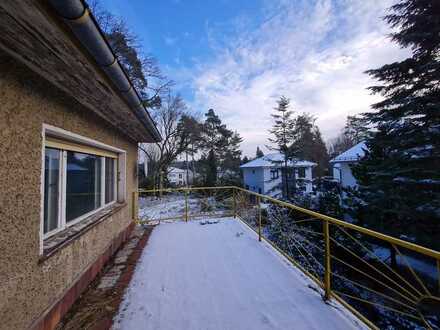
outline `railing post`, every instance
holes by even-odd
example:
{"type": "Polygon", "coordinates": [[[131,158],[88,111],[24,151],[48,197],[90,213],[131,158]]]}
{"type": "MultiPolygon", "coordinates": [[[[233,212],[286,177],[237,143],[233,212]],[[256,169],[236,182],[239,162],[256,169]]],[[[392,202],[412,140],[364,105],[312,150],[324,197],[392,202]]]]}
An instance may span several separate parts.
{"type": "Polygon", "coordinates": [[[186,189],[185,192],[185,221],[188,222],[188,189],[186,189]]]}
{"type": "Polygon", "coordinates": [[[329,300],[331,296],[331,262],[330,241],[330,237],[329,224],[328,220],[324,220],[323,224],[323,228],[325,245],[325,267],[324,282],[325,296],[325,300],[329,300]]]}
{"type": "Polygon", "coordinates": [[[261,219],[262,215],[261,210],[261,206],[260,204],[261,200],[260,196],[257,196],[256,203],[257,201],[258,209],[258,233],[260,243],[261,241],[261,219]]]}
{"type": "Polygon", "coordinates": [[[233,217],[236,218],[237,216],[237,207],[236,194],[236,190],[235,188],[231,188],[233,189],[233,217]]]}

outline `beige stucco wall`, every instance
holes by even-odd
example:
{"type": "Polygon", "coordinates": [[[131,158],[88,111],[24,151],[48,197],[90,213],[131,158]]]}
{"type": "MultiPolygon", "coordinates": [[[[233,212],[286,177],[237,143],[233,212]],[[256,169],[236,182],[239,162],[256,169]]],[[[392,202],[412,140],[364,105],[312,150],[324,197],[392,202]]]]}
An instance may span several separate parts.
{"type": "Polygon", "coordinates": [[[136,186],[136,174],[137,146],[112,127],[107,126],[89,111],[41,79],[26,68],[0,52],[0,255],[0,329],[20,329],[25,328],[62,294],[72,283],[107,247],[111,239],[129,225],[131,217],[131,192],[136,186]],[[40,192],[42,160],[42,123],[50,124],[122,149],[127,150],[127,206],[117,213],[99,224],[43,262],[39,262],[39,241],[41,198],[40,192]]]}

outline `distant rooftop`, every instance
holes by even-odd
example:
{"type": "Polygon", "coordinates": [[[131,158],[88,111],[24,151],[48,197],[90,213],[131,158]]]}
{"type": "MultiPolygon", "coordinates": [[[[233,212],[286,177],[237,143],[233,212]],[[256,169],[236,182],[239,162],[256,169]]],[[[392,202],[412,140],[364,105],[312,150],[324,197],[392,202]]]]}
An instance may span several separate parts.
{"type": "MultiPolygon", "coordinates": [[[[281,165],[284,161],[284,156],[280,153],[272,153],[259,158],[253,160],[240,166],[242,168],[268,167],[276,167],[281,165]]],[[[296,161],[288,160],[288,167],[312,167],[317,165],[316,163],[304,160],[294,160],[296,161]]]]}
{"type": "Polygon", "coordinates": [[[332,163],[345,162],[357,161],[364,157],[365,153],[365,150],[367,150],[367,147],[364,140],[351,148],[347,150],[331,160],[330,162],[332,163]]]}

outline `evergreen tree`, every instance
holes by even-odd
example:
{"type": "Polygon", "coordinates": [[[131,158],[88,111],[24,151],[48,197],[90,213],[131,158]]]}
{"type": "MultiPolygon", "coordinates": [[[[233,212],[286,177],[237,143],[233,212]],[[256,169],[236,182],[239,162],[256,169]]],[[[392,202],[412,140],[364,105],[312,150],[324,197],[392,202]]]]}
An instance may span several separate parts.
{"type": "Polygon", "coordinates": [[[212,149],[208,152],[208,156],[206,160],[207,165],[206,180],[205,184],[210,187],[215,186],[216,186],[218,173],[217,172],[217,159],[213,149],[212,149]]]}
{"type": "Polygon", "coordinates": [[[364,140],[368,137],[368,132],[369,132],[367,123],[364,117],[360,116],[348,116],[344,130],[344,134],[351,142],[353,146],[359,143],[364,140]]]}
{"type": "MultiPolygon", "coordinates": [[[[270,115],[274,118],[274,124],[272,128],[269,132],[275,137],[269,138],[269,142],[276,146],[270,148],[279,152],[283,158],[283,163],[281,168],[282,176],[282,186],[283,196],[288,199],[290,199],[289,178],[288,161],[295,159],[293,151],[289,147],[293,142],[295,138],[295,130],[294,132],[295,122],[292,117],[293,113],[290,109],[289,111],[290,100],[282,95],[277,102],[278,106],[274,109],[275,113],[270,115]]],[[[292,183],[291,188],[294,192],[296,187],[295,177],[293,174],[293,185],[292,183]]]]}
{"type": "Polygon", "coordinates": [[[367,139],[369,133],[369,129],[366,121],[364,117],[360,116],[348,116],[346,120],[345,126],[341,133],[330,143],[329,150],[330,157],[333,158],[344,152],[352,147],[357,144],[367,139]]]}
{"type": "Polygon", "coordinates": [[[209,109],[205,116],[205,121],[202,125],[201,130],[200,141],[198,146],[202,155],[201,159],[202,171],[205,175],[205,185],[213,185],[217,184],[217,179],[221,179],[222,183],[239,184],[241,176],[239,167],[241,158],[240,144],[242,140],[238,133],[228,129],[213,109],[209,109]],[[214,165],[216,166],[215,170],[216,178],[213,178],[214,169],[214,165]]]}
{"type": "Polygon", "coordinates": [[[364,203],[371,217],[370,224],[385,223],[384,228],[391,229],[407,233],[411,228],[424,229],[432,236],[439,232],[440,210],[440,118],[440,2],[429,0],[404,0],[391,7],[391,13],[384,18],[398,32],[392,33],[392,39],[403,47],[409,47],[412,51],[412,56],[402,61],[386,65],[366,72],[382,84],[369,88],[373,93],[382,95],[384,100],[371,106],[375,111],[363,115],[368,123],[376,127],[377,131],[367,139],[368,152],[362,161],[354,169],[354,174],[360,184],[358,210],[362,211],[364,203]]]}
{"type": "Polygon", "coordinates": [[[244,156],[241,162],[241,164],[244,164],[249,162],[249,158],[246,156],[244,156]]]}
{"type": "Polygon", "coordinates": [[[294,130],[295,130],[296,138],[290,146],[291,152],[301,159],[315,162],[318,164],[314,169],[314,175],[320,177],[325,175],[327,171],[329,158],[326,146],[323,140],[319,128],[315,125],[316,118],[310,114],[304,113],[297,116],[295,120],[294,130]]]}
{"type": "Polygon", "coordinates": [[[260,158],[264,156],[264,155],[263,151],[258,147],[260,146],[257,146],[256,154],[256,158],[260,158]]]}

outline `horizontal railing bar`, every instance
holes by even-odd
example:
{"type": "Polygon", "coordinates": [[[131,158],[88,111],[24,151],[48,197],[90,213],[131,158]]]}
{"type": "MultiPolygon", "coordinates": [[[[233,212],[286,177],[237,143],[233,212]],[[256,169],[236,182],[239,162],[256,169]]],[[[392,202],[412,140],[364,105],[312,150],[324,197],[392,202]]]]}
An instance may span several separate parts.
{"type": "Polygon", "coordinates": [[[203,190],[230,189],[235,189],[235,187],[233,186],[220,186],[218,187],[189,187],[171,188],[167,188],[159,190],[155,189],[138,189],[139,194],[140,193],[155,193],[166,192],[185,191],[199,190],[203,190]]]}
{"type": "MultiPolygon", "coordinates": [[[[223,198],[226,202],[227,198],[233,198],[234,212],[230,213],[230,210],[216,210],[191,214],[190,210],[186,209],[183,216],[144,220],[137,219],[135,223],[146,223],[173,220],[179,221],[184,219],[215,218],[236,217],[258,235],[257,229],[254,228],[236,212],[236,197],[249,201],[252,208],[261,203],[272,203],[285,208],[287,213],[292,215],[294,211],[313,217],[289,222],[290,225],[315,220],[321,221],[325,224],[332,224],[356,241],[345,228],[357,232],[390,244],[400,253],[397,247],[404,248],[436,259],[438,269],[440,275],[440,252],[369,229],[350,223],[265,195],[235,186],[224,186],[214,187],[183,187],[159,189],[138,189],[133,193],[144,197],[166,193],[185,193],[186,202],[188,197],[188,192],[196,192],[196,197],[207,198],[223,198]],[[237,196],[237,192],[243,193],[237,196]],[[255,199],[249,198],[254,195],[255,199]]],[[[358,272],[392,292],[415,306],[421,293],[405,280],[397,273],[398,277],[416,291],[417,295],[404,288],[378,269],[368,263],[334,239],[330,237],[331,241],[349,252],[364,262],[393,284],[393,287],[387,284],[345,262],[334,255],[329,254],[330,260],[334,260],[358,272]],[[395,285],[405,292],[399,292],[394,286],[395,285]]],[[[328,290],[330,285],[321,281],[319,273],[312,274],[315,270],[310,263],[309,257],[321,267],[324,266],[294,237],[287,237],[288,249],[296,248],[310,269],[310,271],[298,261],[293,258],[269,239],[261,235],[263,240],[270,245],[323,289],[328,290]],[[302,248],[306,255],[301,252],[302,248]]],[[[415,319],[424,321],[424,319],[396,309],[339,291],[332,290],[331,295],[338,301],[352,312],[361,320],[371,328],[377,328],[374,324],[341,297],[342,296],[381,308],[387,309],[415,319]]],[[[413,307],[385,294],[369,288],[360,283],[351,280],[332,271],[332,275],[369,291],[396,304],[403,306],[412,311],[418,311],[413,307]]],[[[296,231],[319,235],[324,234],[308,229],[297,228],[296,231]]],[[[409,265],[407,265],[419,283],[428,294],[429,292],[409,265]]],[[[302,237],[307,244],[321,251],[321,248],[302,237]]],[[[357,241],[366,251],[371,253],[367,248],[363,247],[361,243],[357,241]]]]}
{"type": "Polygon", "coordinates": [[[154,192],[159,193],[160,191],[164,192],[202,190],[229,189],[235,189],[254,196],[259,196],[262,200],[266,200],[291,209],[299,211],[321,220],[325,220],[337,225],[354,230],[367,235],[399,246],[440,260],[440,252],[409,242],[359,226],[328,216],[295,205],[287,202],[281,201],[272,197],[247,190],[237,186],[221,186],[217,187],[192,187],[172,188],[168,188],[160,190],[154,189],[150,190],[138,189],[138,193],[152,193],[154,192]]]}
{"type": "Polygon", "coordinates": [[[328,221],[331,223],[355,230],[364,234],[386,241],[428,256],[432,257],[436,259],[440,259],[440,252],[427,248],[420,246],[419,245],[396,238],[362,227],[345,222],[341,220],[312,211],[292,204],[287,202],[281,201],[272,197],[253,192],[240,187],[233,187],[236,189],[261,198],[278,204],[282,206],[296,210],[317,218],[328,221]]]}

